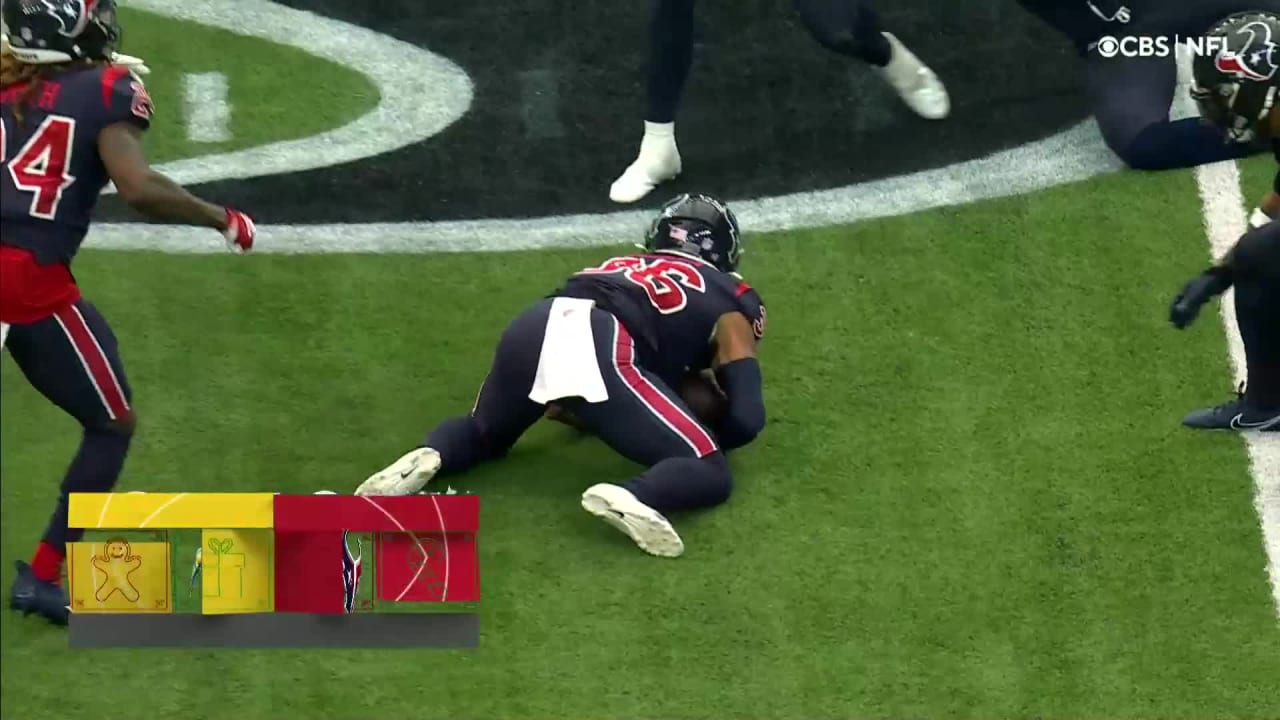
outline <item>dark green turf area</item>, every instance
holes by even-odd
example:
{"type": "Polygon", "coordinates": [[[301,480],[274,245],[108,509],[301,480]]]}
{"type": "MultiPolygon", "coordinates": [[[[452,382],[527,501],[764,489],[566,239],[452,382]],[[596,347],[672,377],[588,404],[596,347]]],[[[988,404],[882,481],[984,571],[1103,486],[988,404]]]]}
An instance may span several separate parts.
{"type": "MultiPolygon", "coordinates": [[[[4,712],[78,719],[146,716],[239,720],[285,717],[606,718],[1267,718],[1280,716],[1280,643],[1240,438],[1185,432],[1176,423],[1184,410],[1222,398],[1229,387],[1223,330],[1211,321],[1179,334],[1166,325],[1166,302],[1208,256],[1191,173],[1117,175],[1032,195],[852,226],[755,237],[743,269],[769,304],[771,325],[762,350],[770,425],[758,442],[733,456],[737,491],[726,507],[675,520],[689,549],[679,561],[652,559],[577,507],[582,488],[637,471],[598,444],[547,422],[536,427],[506,460],[448,484],[482,497],[483,642],[476,652],[68,651],[64,632],[6,613],[1,616],[4,712]]],[[[121,490],[345,492],[417,441],[430,424],[469,407],[505,319],[608,250],[495,255],[186,257],[85,251],[76,274],[120,335],[142,424],[121,490]]],[[[6,357],[3,365],[3,583],[33,548],[77,430],[29,389],[6,357]]],[[[1249,168],[1250,184],[1264,180],[1261,164],[1249,168]]]]}
{"type": "Polygon", "coordinates": [[[156,105],[156,115],[147,145],[151,160],[159,162],[246,148],[267,143],[308,137],[344,125],[369,111],[379,102],[378,90],[368,78],[346,67],[311,55],[298,49],[125,7],[121,11],[121,22],[127,29],[124,50],[147,61],[152,72],[143,79],[156,105]],[[231,113],[231,141],[215,143],[200,143],[187,140],[184,114],[182,78],[185,73],[219,72],[227,75],[231,113]],[[323,78],[323,82],[304,82],[300,78],[323,78]]]}

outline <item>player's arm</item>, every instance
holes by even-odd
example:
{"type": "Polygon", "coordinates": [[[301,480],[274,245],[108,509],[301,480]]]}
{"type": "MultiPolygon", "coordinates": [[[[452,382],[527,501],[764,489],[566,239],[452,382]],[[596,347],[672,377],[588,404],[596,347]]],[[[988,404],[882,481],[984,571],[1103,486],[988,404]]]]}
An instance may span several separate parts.
{"type": "Polygon", "coordinates": [[[118,122],[105,127],[98,136],[98,148],[103,163],[121,198],[138,212],[158,221],[213,228],[222,232],[234,249],[245,251],[252,247],[255,231],[252,220],[242,213],[201,200],[170,179],[152,169],[146,160],[141,141],[142,129],[129,122],[118,122]]]}
{"type": "Polygon", "coordinates": [[[1271,222],[1251,229],[1215,264],[1187,283],[1175,299],[1170,310],[1170,322],[1179,329],[1184,329],[1195,321],[1202,306],[1231,287],[1240,273],[1258,273],[1275,256],[1280,245],[1280,222],[1271,222]]]}
{"type": "Polygon", "coordinates": [[[762,374],[756,355],[757,338],[751,322],[742,312],[734,311],[722,315],[717,322],[715,337],[716,349],[713,365],[716,381],[727,398],[728,408],[717,430],[718,439],[725,450],[731,450],[749,443],[763,430],[766,420],[762,389],[762,374]]]}

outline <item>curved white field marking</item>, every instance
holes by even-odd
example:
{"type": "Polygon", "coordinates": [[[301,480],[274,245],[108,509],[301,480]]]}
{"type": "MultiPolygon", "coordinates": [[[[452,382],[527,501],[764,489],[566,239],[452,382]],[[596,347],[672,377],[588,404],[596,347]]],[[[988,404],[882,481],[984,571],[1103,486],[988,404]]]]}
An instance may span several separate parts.
{"type": "MultiPolygon", "coordinates": [[[[1120,169],[1123,165],[1104,145],[1095,122],[1090,120],[1047,139],[960,164],[841,188],[730,202],[744,227],[752,232],[821,226],[896,215],[1023,193],[1075,181],[1120,169]]],[[[516,250],[614,245],[638,241],[653,212],[647,209],[588,215],[553,216],[533,219],[491,219],[427,222],[312,225],[260,225],[256,252],[288,254],[325,253],[413,253],[516,250]]],[[[225,244],[217,233],[175,226],[123,223],[93,225],[86,247],[123,250],[156,250],[172,253],[226,253],[225,244]]],[[[599,191],[604,194],[607,186],[603,179],[599,191]]]]}
{"type": "MultiPolygon", "coordinates": [[[[207,0],[203,2],[181,2],[174,0],[130,0],[129,7],[291,46],[360,72],[376,85],[381,97],[373,110],[343,127],[318,135],[241,150],[165,163],[155,168],[182,184],[193,184],[225,179],[240,179],[320,168],[386,153],[436,135],[464,115],[473,101],[473,85],[468,75],[460,67],[441,56],[362,27],[261,0],[207,0]]],[[[164,58],[148,58],[154,73],[164,73],[164,58]]]]}

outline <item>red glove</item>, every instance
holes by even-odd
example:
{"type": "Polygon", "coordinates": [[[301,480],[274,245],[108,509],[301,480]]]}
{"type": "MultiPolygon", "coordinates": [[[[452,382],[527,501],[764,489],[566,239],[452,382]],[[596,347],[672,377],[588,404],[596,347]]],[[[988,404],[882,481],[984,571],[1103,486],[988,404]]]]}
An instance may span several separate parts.
{"type": "Polygon", "coordinates": [[[223,231],[223,235],[227,242],[230,249],[238,253],[245,253],[252,249],[256,235],[256,227],[252,219],[247,214],[227,207],[226,211],[227,221],[227,228],[223,231]]]}

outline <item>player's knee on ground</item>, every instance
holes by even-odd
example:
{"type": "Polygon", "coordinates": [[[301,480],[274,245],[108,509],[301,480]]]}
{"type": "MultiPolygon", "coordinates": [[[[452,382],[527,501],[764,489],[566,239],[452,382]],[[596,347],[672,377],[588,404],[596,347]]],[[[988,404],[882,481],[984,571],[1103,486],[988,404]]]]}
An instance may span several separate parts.
{"type": "Polygon", "coordinates": [[[724,454],[718,451],[701,458],[671,458],[660,462],[625,485],[640,501],[660,512],[688,510],[711,507],[725,502],[732,493],[732,476],[724,454]]]}
{"type": "Polygon", "coordinates": [[[1169,159],[1163,151],[1165,143],[1161,142],[1161,131],[1157,124],[1148,126],[1138,133],[1123,133],[1103,131],[1103,136],[1108,146],[1129,168],[1139,170],[1163,170],[1169,159]]]}

